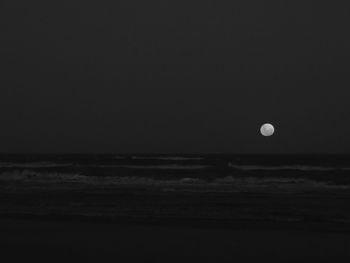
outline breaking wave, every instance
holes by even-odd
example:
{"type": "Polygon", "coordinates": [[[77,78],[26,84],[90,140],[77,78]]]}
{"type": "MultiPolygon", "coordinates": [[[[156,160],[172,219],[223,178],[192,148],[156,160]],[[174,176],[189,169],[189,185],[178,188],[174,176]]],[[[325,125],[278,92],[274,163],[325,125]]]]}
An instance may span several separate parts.
{"type": "Polygon", "coordinates": [[[40,162],[22,163],[17,163],[3,162],[1,163],[0,164],[0,168],[46,168],[65,167],[69,167],[75,165],[72,163],[64,163],[46,162],[40,162]]]}
{"type": "Polygon", "coordinates": [[[293,165],[273,166],[268,166],[248,165],[238,165],[230,163],[228,165],[229,168],[239,169],[237,170],[254,171],[258,171],[265,170],[269,171],[288,170],[311,171],[330,171],[343,170],[345,171],[350,170],[350,167],[334,167],[320,166],[300,165],[293,165]]]}
{"type": "MultiPolygon", "coordinates": [[[[261,189],[301,191],[308,189],[350,189],[350,185],[337,185],[330,182],[299,178],[286,178],[270,177],[266,178],[248,177],[238,177],[229,176],[213,179],[207,179],[195,177],[173,178],[166,178],[160,179],[151,177],[131,176],[86,176],[82,174],[59,173],[37,172],[29,170],[17,170],[0,173],[0,181],[12,181],[28,183],[60,184],[65,183],[73,183],[95,185],[116,186],[120,185],[155,186],[164,186],[168,187],[185,186],[203,187],[208,189],[212,188],[216,190],[237,191],[251,189],[257,190],[261,189]]],[[[198,190],[196,187],[194,190],[198,190]]]]}

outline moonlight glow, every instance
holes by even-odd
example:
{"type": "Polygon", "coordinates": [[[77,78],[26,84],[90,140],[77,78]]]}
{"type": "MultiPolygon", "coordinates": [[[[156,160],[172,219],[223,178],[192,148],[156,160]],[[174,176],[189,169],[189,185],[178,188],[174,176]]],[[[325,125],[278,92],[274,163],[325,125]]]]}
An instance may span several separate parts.
{"type": "Polygon", "coordinates": [[[261,134],[264,136],[269,136],[273,135],[275,130],[273,125],[269,123],[266,123],[262,125],[260,129],[261,134]]]}

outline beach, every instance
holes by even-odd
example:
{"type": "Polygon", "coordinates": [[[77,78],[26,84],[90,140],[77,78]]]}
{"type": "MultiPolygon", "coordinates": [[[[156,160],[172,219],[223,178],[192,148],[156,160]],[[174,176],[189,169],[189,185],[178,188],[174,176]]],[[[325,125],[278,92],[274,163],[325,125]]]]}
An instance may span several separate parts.
{"type": "Polygon", "coordinates": [[[261,260],[273,262],[348,262],[350,258],[350,235],[346,233],[327,231],[299,229],[277,228],[271,224],[246,226],[226,227],[210,227],[202,226],[138,224],[114,223],[48,220],[40,219],[8,219],[0,219],[0,237],[1,257],[16,262],[23,260],[30,260],[52,262],[102,262],[208,262],[257,262],[261,260]]]}

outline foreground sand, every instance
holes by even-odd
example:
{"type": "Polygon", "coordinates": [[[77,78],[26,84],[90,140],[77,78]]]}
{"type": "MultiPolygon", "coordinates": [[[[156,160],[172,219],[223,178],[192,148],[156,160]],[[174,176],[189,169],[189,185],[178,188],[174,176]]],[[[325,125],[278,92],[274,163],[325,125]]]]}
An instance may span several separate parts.
{"type": "Polygon", "coordinates": [[[8,259],[1,262],[23,262],[32,260],[43,262],[145,262],[282,262],[350,262],[350,234],[348,233],[301,229],[292,229],[258,226],[246,227],[217,227],[174,225],[154,225],[136,224],[46,220],[40,219],[0,219],[0,249],[1,259],[8,259]]]}

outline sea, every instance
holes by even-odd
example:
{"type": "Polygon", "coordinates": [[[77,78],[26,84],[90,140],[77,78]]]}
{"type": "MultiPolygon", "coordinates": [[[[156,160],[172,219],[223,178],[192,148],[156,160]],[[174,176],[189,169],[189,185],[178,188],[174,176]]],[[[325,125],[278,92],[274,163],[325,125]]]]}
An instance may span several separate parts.
{"type": "Polygon", "coordinates": [[[4,155],[0,155],[0,217],[28,217],[77,218],[81,220],[92,220],[158,222],[209,222],[213,224],[243,222],[320,222],[348,226],[350,220],[350,155],[246,155],[212,154],[65,154],[36,154],[4,155]]]}

